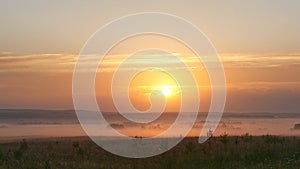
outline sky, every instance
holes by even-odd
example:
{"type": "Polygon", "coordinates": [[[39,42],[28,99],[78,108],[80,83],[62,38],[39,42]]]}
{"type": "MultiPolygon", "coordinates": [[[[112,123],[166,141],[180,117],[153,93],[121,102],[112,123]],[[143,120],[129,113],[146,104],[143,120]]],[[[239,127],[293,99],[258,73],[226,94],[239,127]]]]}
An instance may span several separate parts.
{"type": "MultiPolygon", "coordinates": [[[[204,32],[216,48],[223,62],[227,81],[227,101],[225,111],[238,112],[299,112],[300,88],[300,36],[300,10],[299,12],[300,2],[296,0],[281,1],[277,0],[269,0],[263,1],[255,0],[246,2],[234,0],[224,1],[151,1],[147,2],[133,1],[79,1],[63,0],[59,1],[33,0],[24,1],[10,0],[2,0],[0,4],[0,94],[0,108],[66,109],[72,109],[72,75],[75,63],[79,53],[84,44],[94,32],[107,23],[122,16],[139,12],[163,12],[173,14],[187,19],[204,32]]],[[[105,83],[113,75],[111,70],[116,65],[110,64],[119,62],[121,58],[112,56],[125,54],[126,50],[120,46],[116,47],[104,65],[108,68],[99,77],[99,85],[110,86],[105,83]]],[[[209,89],[205,89],[208,84],[205,70],[193,71],[199,78],[200,88],[204,96],[203,111],[209,106],[209,89]]],[[[111,101],[100,89],[99,94],[100,105],[107,111],[114,110],[111,101]]],[[[127,42],[128,48],[135,48],[133,39],[132,42],[127,42]]],[[[169,111],[175,110],[174,102],[169,111]]],[[[183,59],[191,64],[195,64],[191,60],[183,59]]],[[[145,109],[144,105],[139,108],[145,109]]]]}

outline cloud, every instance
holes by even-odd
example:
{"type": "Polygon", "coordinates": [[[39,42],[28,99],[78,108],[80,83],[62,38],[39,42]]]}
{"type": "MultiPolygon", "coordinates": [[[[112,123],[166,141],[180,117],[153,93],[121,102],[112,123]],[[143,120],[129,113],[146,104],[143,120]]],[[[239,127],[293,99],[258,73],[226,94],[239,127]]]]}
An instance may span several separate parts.
{"type": "MultiPolygon", "coordinates": [[[[70,54],[33,54],[31,55],[22,55],[16,56],[12,55],[6,55],[0,56],[0,72],[72,72],[76,63],[78,56],[70,54]]],[[[274,55],[246,55],[228,54],[224,54],[220,57],[225,68],[240,68],[244,69],[255,68],[260,68],[289,67],[300,65],[300,54],[274,55]]],[[[174,53],[174,55],[168,54],[158,55],[152,54],[140,56],[135,56],[122,64],[122,70],[131,70],[137,68],[152,67],[150,66],[157,67],[161,66],[167,69],[184,69],[187,67],[178,66],[183,61],[190,68],[194,70],[204,70],[205,63],[202,63],[197,56],[186,54],[182,54],[174,53]],[[175,54],[178,58],[174,57],[175,54]]],[[[112,72],[116,70],[121,62],[124,61],[126,55],[106,55],[100,66],[101,67],[100,71],[112,72]]],[[[99,56],[93,55],[81,57],[81,62],[87,66],[92,63],[93,64],[99,61],[99,56]]],[[[208,57],[204,60],[207,62],[214,62],[215,60],[208,57]]],[[[6,54],[10,54],[12,53],[6,52],[6,54]]]]}
{"type": "Polygon", "coordinates": [[[3,56],[8,55],[12,55],[13,53],[14,52],[6,51],[2,51],[1,53],[0,51],[0,56],[2,56],[5,55],[3,56]]]}
{"type": "Polygon", "coordinates": [[[36,55],[32,55],[10,56],[1,56],[0,59],[0,68],[1,66],[0,72],[44,72],[63,71],[71,71],[73,68],[73,64],[74,66],[76,56],[72,55],[58,54],[37,54],[36,55]]]}
{"type": "Polygon", "coordinates": [[[225,67],[232,68],[264,68],[273,67],[290,66],[296,64],[300,64],[300,54],[290,54],[280,55],[276,54],[272,55],[252,55],[226,54],[222,54],[221,58],[225,66],[225,67]]]}

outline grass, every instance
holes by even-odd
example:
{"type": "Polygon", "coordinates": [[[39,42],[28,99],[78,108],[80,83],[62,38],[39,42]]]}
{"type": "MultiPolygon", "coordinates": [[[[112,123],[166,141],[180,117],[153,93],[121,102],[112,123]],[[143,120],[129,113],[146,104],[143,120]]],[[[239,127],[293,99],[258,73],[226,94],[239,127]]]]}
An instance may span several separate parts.
{"type": "Polygon", "coordinates": [[[68,138],[46,139],[35,140],[7,143],[0,143],[0,169],[62,169],[132,169],[196,169],[203,168],[207,169],[238,168],[245,169],[243,168],[256,169],[270,168],[287,169],[291,168],[300,169],[300,137],[288,137],[262,136],[256,137],[248,135],[234,137],[224,136],[210,138],[205,144],[197,144],[197,138],[186,138],[181,143],[171,150],[158,156],[142,159],[133,159],[120,157],[109,153],[100,148],[87,138],[68,138]]]}

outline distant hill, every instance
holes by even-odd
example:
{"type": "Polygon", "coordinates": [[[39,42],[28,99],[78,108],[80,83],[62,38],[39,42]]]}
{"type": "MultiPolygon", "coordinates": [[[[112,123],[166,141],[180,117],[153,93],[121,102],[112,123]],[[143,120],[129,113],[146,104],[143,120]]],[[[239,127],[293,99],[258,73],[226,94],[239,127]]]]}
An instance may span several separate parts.
{"type": "MultiPolygon", "coordinates": [[[[9,123],[18,124],[70,124],[79,123],[76,114],[74,110],[50,110],[28,109],[0,109],[0,123],[3,124],[9,123]]],[[[223,118],[261,118],[276,118],[274,119],[283,118],[300,118],[300,113],[271,113],[267,112],[253,113],[231,113],[225,112],[223,114],[223,118]]],[[[115,121],[122,120],[122,117],[117,113],[107,112],[103,113],[106,118],[115,121]]],[[[161,117],[165,120],[172,119],[176,118],[177,113],[168,113],[168,116],[161,117]]],[[[206,113],[199,113],[199,121],[205,120],[206,113]]],[[[129,113],[133,115],[135,113],[129,113]]],[[[141,115],[140,113],[135,115],[141,115]]],[[[186,113],[187,115],[190,113],[186,113]]]]}

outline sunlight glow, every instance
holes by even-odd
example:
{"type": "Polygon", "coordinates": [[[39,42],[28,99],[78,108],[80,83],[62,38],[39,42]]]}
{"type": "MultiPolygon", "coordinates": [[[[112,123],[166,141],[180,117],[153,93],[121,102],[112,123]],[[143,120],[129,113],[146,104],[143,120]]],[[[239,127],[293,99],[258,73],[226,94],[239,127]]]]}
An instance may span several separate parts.
{"type": "Polygon", "coordinates": [[[162,90],[163,95],[168,96],[172,94],[172,92],[169,86],[164,86],[162,90]]]}

